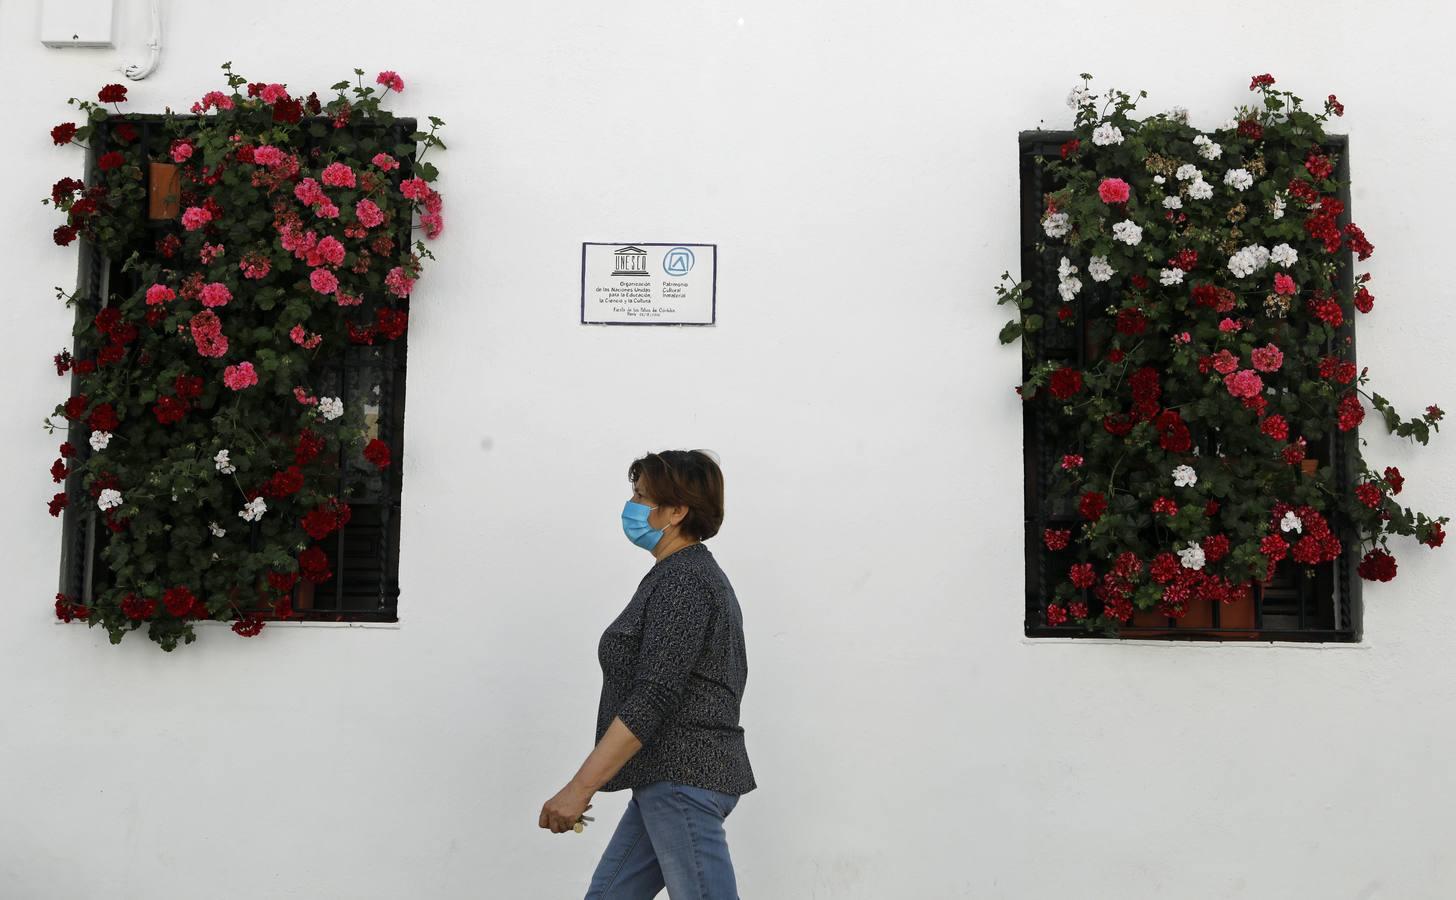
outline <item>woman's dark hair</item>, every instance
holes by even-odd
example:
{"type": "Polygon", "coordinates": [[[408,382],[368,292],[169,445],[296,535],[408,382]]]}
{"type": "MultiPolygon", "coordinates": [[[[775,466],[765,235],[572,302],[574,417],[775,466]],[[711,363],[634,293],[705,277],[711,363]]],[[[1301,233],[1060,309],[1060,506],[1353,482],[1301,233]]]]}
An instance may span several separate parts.
{"type": "Polygon", "coordinates": [[[627,477],[645,495],[661,506],[686,506],[689,511],[678,527],[684,535],[697,540],[707,540],[718,533],[724,514],[724,484],[721,470],[716,461],[703,450],[669,450],[650,454],[631,462],[627,477]]]}

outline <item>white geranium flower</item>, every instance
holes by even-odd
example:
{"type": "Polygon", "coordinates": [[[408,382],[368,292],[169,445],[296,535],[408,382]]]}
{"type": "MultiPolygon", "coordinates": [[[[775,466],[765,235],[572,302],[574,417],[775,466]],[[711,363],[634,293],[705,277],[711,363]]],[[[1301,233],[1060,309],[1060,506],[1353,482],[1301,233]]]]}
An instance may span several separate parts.
{"type": "Polygon", "coordinates": [[[1221,146],[1213,141],[1205,135],[1200,134],[1193,139],[1193,143],[1198,149],[1199,155],[1208,160],[1213,160],[1219,157],[1222,152],[1221,146]]]}
{"type": "Polygon", "coordinates": [[[1152,180],[1155,184],[1160,185],[1166,183],[1166,179],[1163,175],[1159,174],[1154,176],[1152,180]]]}
{"type": "Polygon", "coordinates": [[[1187,569],[1201,570],[1205,565],[1205,554],[1199,543],[1194,542],[1184,549],[1177,552],[1181,563],[1187,569]]]}
{"type": "Polygon", "coordinates": [[[216,521],[209,523],[209,529],[214,536],[220,538],[225,536],[226,532],[216,521]]]}
{"type": "Polygon", "coordinates": [[[1047,236],[1053,238],[1061,238],[1068,234],[1071,230],[1069,213],[1061,212],[1047,214],[1042,220],[1042,226],[1047,236]]]}
{"type": "Polygon", "coordinates": [[[101,491],[98,497],[98,508],[104,511],[120,506],[124,503],[122,495],[117,489],[107,488],[101,491]]]}
{"type": "Polygon", "coordinates": [[[1188,187],[1188,195],[1191,199],[1200,200],[1210,199],[1213,195],[1213,187],[1200,177],[1192,182],[1188,187]]]}
{"type": "Polygon", "coordinates": [[[1181,209],[1183,205],[1181,197],[1177,195],[1164,196],[1162,203],[1163,207],[1167,209],[1181,209]]]}
{"type": "Polygon", "coordinates": [[[1201,178],[1201,172],[1196,166],[1190,163],[1186,163],[1179,167],[1175,172],[1175,176],[1179,181],[1196,180],[1201,178]]]}
{"type": "Polygon", "coordinates": [[[1165,268],[1160,270],[1160,283],[1165,286],[1175,285],[1183,282],[1184,272],[1181,268],[1165,268]]]}
{"type": "Polygon", "coordinates": [[[1288,532],[1293,531],[1302,533],[1302,520],[1292,511],[1288,511],[1280,522],[1280,527],[1283,532],[1288,532]]]}
{"type": "Polygon", "coordinates": [[[1077,266],[1073,265],[1067,257],[1063,256],[1060,260],[1058,271],[1059,282],[1058,291],[1063,301],[1071,301],[1081,289],[1083,283],[1074,275],[1079,271],[1077,266]]]}
{"type": "Polygon", "coordinates": [[[1275,263],[1289,269],[1298,262],[1298,251],[1286,243],[1281,243],[1273,248],[1270,252],[1270,260],[1275,263]]]}
{"type": "Polygon", "coordinates": [[[1175,486],[1180,487],[1195,486],[1198,480],[1196,470],[1192,467],[1186,464],[1175,467],[1172,471],[1172,475],[1175,486]]]}
{"type": "Polygon", "coordinates": [[[244,521],[253,522],[261,519],[267,509],[264,499],[260,496],[247,503],[244,507],[238,514],[244,521]]]}
{"type": "Polygon", "coordinates": [[[1231,256],[1227,265],[1229,270],[1237,277],[1242,278],[1252,274],[1264,268],[1271,258],[1270,251],[1258,245],[1248,245],[1231,256]]]}
{"type": "Polygon", "coordinates": [[[1239,122],[1237,118],[1230,118],[1221,125],[1218,130],[1226,131],[1237,130],[1239,122]]]}
{"type": "Polygon", "coordinates": [[[1114,224],[1112,229],[1114,238],[1132,246],[1140,243],[1142,236],[1142,228],[1129,220],[1125,220],[1114,224]]]}
{"type": "Polygon", "coordinates": [[[1078,85],[1073,87],[1067,96],[1066,101],[1068,107],[1074,110],[1089,102],[1092,97],[1091,91],[1084,85],[1078,85]]]}
{"type": "Polygon", "coordinates": [[[237,470],[229,461],[229,449],[222,449],[214,456],[215,467],[217,471],[225,475],[232,474],[237,470]]]}
{"type": "Polygon", "coordinates": [[[1089,260],[1088,267],[1088,272],[1091,278],[1097,282],[1104,282],[1109,281],[1116,271],[1109,264],[1107,257],[1101,256],[1094,256],[1089,260]]]}
{"type": "Polygon", "coordinates": [[[89,441],[91,446],[94,451],[100,451],[106,449],[112,437],[112,433],[103,431],[96,431],[91,434],[89,441]]]}
{"type": "Polygon", "coordinates": [[[1123,143],[1124,138],[1120,129],[1111,123],[1104,123],[1093,130],[1092,140],[1095,145],[1103,146],[1123,143]]]}
{"type": "Polygon", "coordinates": [[[1240,191],[1247,190],[1254,182],[1253,176],[1245,168],[1234,168],[1225,173],[1224,183],[1240,191]]]}
{"type": "Polygon", "coordinates": [[[332,420],[341,416],[344,410],[341,398],[337,397],[324,397],[319,399],[318,405],[318,409],[321,415],[327,420],[332,420]]]}
{"type": "Polygon", "coordinates": [[[1286,207],[1286,202],[1284,198],[1284,194],[1281,192],[1275,195],[1272,206],[1272,218],[1279,219],[1284,216],[1286,207]]]}

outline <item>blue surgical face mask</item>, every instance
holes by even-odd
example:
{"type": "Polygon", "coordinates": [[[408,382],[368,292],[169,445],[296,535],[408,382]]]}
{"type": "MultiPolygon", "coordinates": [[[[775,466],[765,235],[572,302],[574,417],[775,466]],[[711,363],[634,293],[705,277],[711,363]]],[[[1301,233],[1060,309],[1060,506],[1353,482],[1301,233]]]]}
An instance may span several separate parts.
{"type": "Polygon", "coordinates": [[[622,515],[623,531],[632,543],[649,551],[653,550],[663,536],[663,530],[652,528],[648,522],[649,513],[658,507],[651,507],[628,500],[625,504],[622,515]]]}

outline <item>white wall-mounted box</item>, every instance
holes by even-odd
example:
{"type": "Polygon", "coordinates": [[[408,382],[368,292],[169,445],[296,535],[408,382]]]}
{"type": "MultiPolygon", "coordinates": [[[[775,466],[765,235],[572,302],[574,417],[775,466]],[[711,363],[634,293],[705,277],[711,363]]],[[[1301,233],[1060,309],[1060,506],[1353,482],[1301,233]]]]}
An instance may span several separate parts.
{"type": "Polygon", "coordinates": [[[114,46],[112,37],[114,0],[42,0],[41,29],[41,41],[45,46],[58,48],[110,48],[114,46]]]}

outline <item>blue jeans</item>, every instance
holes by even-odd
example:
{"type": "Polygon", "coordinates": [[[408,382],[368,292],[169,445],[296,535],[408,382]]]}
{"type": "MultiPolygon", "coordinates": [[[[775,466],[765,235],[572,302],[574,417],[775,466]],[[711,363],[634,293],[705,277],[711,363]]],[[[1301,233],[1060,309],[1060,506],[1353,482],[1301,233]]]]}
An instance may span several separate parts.
{"type": "Polygon", "coordinates": [[[739,900],[723,822],[739,801],[737,796],[669,781],[661,781],[632,789],[632,797],[593,875],[585,900],[651,900],[666,886],[670,900],[739,900]]]}

